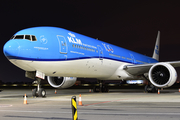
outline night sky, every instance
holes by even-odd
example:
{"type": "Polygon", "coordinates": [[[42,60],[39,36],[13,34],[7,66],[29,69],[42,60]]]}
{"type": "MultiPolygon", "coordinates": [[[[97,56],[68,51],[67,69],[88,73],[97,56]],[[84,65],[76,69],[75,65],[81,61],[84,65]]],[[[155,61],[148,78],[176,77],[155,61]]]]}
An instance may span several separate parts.
{"type": "MultiPolygon", "coordinates": [[[[0,40],[1,50],[0,55],[1,59],[0,76],[0,80],[4,82],[29,81],[33,81],[25,77],[25,72],[19,68],[10,63],[6,58],[3,53],[3,45],[8,41],[10,37],[18,31],[26,28],[40,26],[52,26],[64,28],[93,38],[95,38],[128,49],[144,54],[151,57],[152,56],[158,29],[161,33],[160,61],[175,61],[180,60],[180,1],[178,0],[174,1],[166,0],[107,0],[64,0],[36,0],[32,1],[18,0],[3,0],[0,4],[0,40]]],[[[180,74],[180,69],[176,69],[179,71],[178,74],[180,74]]]]}

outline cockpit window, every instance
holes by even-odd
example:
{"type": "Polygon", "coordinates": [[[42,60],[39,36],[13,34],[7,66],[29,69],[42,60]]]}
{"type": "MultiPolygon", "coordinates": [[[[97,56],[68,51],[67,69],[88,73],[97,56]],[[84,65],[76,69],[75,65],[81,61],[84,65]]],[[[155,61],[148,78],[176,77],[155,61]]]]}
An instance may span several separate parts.
{"type": "Polygon", "coordinates": [[[25,35],[25,39],[30,40],[31,40],[31,36],[29,35],[25,35]]]}
{"type": "Polygon", "coordinates": [[[32,41],[37,41],[36,37],[33,35],[32,36],[32,41]]]}
{"type": "Polygon", "coordinates": [[[13,38],[16,39],[24,39],[24,35],[17,35],[13,38]]]}
{"type": "Polygon", "coordinates": [[[16,36],[13,36],[9,39],[12,39],[16,36]]]}
{"type": "Polygon", "coordinates": [[[11,39],[24,39],[32,41],[37,41],[36,36],[32,35],[14,35],[16,36],[12,36],[11,39]]]}

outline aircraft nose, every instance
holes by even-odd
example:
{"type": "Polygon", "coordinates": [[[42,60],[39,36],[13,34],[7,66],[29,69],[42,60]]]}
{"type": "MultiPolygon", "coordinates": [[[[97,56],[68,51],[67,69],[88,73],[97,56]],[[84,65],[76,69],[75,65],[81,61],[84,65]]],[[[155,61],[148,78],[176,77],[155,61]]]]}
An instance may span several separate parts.
{"type": "Polygon", "coordinates": [[[19,43],[15,40],[11,40],[9,41],[4,45],[3,50],[5,56],[9,58],[13,57],[17,57],[19,53],[20,47],[19,43]]]}

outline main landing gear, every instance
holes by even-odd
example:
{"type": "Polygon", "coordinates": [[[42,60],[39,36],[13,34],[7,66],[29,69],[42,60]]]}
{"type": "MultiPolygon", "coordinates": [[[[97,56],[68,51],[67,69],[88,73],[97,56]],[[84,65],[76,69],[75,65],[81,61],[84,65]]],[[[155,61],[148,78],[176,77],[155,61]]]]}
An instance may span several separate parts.
{"type": "Polygon", "coordinates": [[[109,90],[107,86],[106,87],[104,81],[100,80],[97,82],[99,82],[99,86],[94,86],[93,91],[96,92],[108,92],[109,90]]]}
{"type": "Polygon", "coordinates": [[[151,84],[147,84],[144,89],[146,93],[147,92],[156,93],[158,90],[159,89],[151,84]]]}
{"type": "Polygon", "coordinates": [[[146,85],[144,88],[144,92],[148,93],[149,92],[154,93],[158,92],[158,88],[151,84],[147,78],[147,76],[146,78],[143,74],[143,76],[146,81],[145,83],[146,85]]]}
{"type": "Polygon", "coordinates": [[[32,96],[35,97],[45,97],[46,95],[46,91],[42,88],[41,87],[41,79],[40,78],[36,78],[38,79],[32,83],[37,84],[37,88],[33,89],[32,92],[32,96]]]}

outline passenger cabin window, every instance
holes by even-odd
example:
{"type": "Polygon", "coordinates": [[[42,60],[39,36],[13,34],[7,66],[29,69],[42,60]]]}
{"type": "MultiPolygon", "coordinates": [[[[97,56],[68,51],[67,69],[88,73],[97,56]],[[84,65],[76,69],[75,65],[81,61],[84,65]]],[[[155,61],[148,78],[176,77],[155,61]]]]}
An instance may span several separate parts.
{"type": "MultiPolygon", "coordinates": [[[[97,52],[98,54],[98,50],[95,50],[91,48],[85,47],[79,46],[81,45],[76,45],[72,44],[72,47],[75,48],[81,49],[93,52],[97,52]]],[[[65,43],[65,45],[66,45],[66,44],[65,43]]],[[[101,54],[102,54],[102,53],[101,52],[101,54]]]]}
{"type": "Polygon", "coordinates": [[[11,39],[24,39],[32,41],[37,41],[36,36],[32,35],[14,35],[16,36],[12,36],[11,39]]]}

